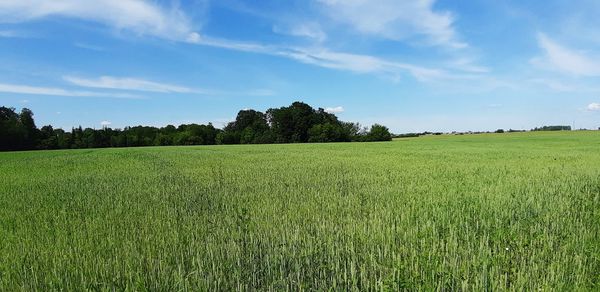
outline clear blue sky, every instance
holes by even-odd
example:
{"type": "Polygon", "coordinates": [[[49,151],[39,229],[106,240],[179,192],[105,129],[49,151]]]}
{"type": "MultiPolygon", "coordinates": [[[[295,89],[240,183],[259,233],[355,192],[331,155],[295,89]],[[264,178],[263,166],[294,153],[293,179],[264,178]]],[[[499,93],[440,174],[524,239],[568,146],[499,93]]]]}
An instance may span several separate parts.
{"type": "Polygon", "coordinates": [[[563,1],[353,0],[264,0],[258,1],[226,0],[163,1],[121,0],[0,0],[0,105],[32,108],[39,126],[50,124],[68,129],[77,125],[99,128],[103,125],[114,127],[213,122],[217,127],[234,118],[238,110],[248,108],[260,110],[287,105],[296,99],[335,112],[341,119],[369,125],[377,121],[389,126],[394,132],[472,130],[493,130],[497,128],[528,128],[550,124],[566,124],[590,128],[600,126],[600,0],[563,1]]]}

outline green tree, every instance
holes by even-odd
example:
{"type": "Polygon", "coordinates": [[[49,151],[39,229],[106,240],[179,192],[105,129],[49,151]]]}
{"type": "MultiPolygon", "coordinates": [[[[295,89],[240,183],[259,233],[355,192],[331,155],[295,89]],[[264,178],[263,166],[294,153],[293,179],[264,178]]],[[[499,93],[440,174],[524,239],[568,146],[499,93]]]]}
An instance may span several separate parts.
{"type": "Polygon", "coordinates": [[[58,149],[59,145],[58,144],[58,140],[55,131],[51,125],[46,125],[41,128],[39,134],[40,138],[39,143],[36,148],[43,149],[58,149]]]}
{"type": "Polygon", "coordinates": [[[392,140],[392,136],[388,128],[382,125],[376,124],[374,124],[366,135],[366,141],[390,141],[392,140]]]}
{"type": "Polygon", "coordinates": [[[265,114],[261,112],[253,110],[240,110],[237,115],[235,121],[229,123],[224,129],[225,133],[220,136],[220,143],[227,144],[247,144],[260,143],[265,140],[265,133],[270,130],[265,114]]]}
{"type": "Polygon", "coordinates": [[[0,150],[18,150],[23,148],[25,141],[26,132],[24,128],[20,122],[19,115],[16,113],[14,108],[0,107],[0,150]]]}
{"type": "Polygon", "coordinates": [[[33,116],[33,112],[27,108],[23,108],[19,116],[19,121],[23,128],[24,132],[24,147],[27,149],[34,149],[38,142],[38,130],[35,123],[33,116]]]}
{"type": "Polygon", "coordinates": [[[324,123],[326,124],[318,124],[313,126],[309,131],[309,142],[341,142],[348,141],[348,138],[342,126],[339,124],[324,123]]]}
{"type": "Polygon", "coordinates": [[[308,142],[309,136],[309,131],[318,121],[316,114],[313,108],[307,104],[300,102],[295,102],[288,107],[283,107],[276,109],[269,109],[267,112],[268,121],[278,143],[289,143],[308,142]]]}

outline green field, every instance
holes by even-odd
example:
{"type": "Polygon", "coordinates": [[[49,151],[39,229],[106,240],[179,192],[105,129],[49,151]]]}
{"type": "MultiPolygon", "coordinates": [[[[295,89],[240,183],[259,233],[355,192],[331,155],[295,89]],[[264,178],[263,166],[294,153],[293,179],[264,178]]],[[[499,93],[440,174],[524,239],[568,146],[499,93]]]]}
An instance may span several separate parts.
{"type": "Polygon", "coordinates": [[[166,147],[22,152],[0,153],[0,290],[171,290],[326,290],[464,289],[469,290],[600,290],[600,132],[575,132],[495,134],[454,136],[434,136],[374,143],[166,147]]]}

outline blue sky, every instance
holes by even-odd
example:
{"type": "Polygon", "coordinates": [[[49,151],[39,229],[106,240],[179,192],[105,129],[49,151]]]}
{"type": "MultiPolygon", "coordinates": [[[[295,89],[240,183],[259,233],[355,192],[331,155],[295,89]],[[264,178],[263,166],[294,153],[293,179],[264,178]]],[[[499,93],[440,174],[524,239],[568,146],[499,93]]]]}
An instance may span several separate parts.
{"type": "Polygon", "coordinates": [[[377,122],[389,126],[394,132],[487,130],[532,127],[551,124],[566,124],[589,128],[600,128],[600,17],[600,2],[591,0],[568,1],[328,0],[281,1],[277,0],[246,1],[238,0],[152,1],[131,0],[0,0],[0,105],[33,109],[38,126],[49,124],[68,129],[77,125],[99,128],[106,124],[116,128],[132,125],[155,125],[211,122],[219,127],[234,118],[238,110],[248,108],[260,110],[288,105],[297,99],[334,112],[342,119],[368,125],[377,122]]]}

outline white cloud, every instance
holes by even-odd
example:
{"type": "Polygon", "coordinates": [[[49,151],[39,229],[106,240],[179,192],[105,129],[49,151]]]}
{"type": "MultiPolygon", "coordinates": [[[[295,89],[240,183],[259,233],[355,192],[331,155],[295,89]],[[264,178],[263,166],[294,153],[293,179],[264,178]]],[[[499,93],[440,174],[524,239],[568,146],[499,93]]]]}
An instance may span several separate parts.
{"type": "Polygon", "coordinates": [[[141,98],[140,96],[122,93],[108,93],[98,92],[80,91],[76,91],[68,90],[60,88],[40,87],[26,85],[6,84],[0,84],[0,92],[19,94],[42,95],[56,96],[77,97],[100,97],[123,98],[141,98]]]}
{"type": "Polygon", "coordinates": [[[463,48],[469,46],[465,43],[457,40],[457,35],[453,27],[454,17],[450,12],[437,12],[433,10],[434,0],[317,0],[323,7],[326,15],[339,22],[347,24],[362,33],[374,35],[394,40],[401,40],[416,36],[424,36],[430,44],[456,48],[463,48]]]}
{"type": "Polygon", "coordinates": [[[268,46],[260,44],[244,42],[234,41],[222,39],[214,38],[201,37],[198,35],[197,37],[193,36],[188,37],[186,41],[193,44],[208,46],[239,51],[257,53],[274,54],[279,49],[272,46],[268,46]]]}
{"type": "Polygon", "coordinates": [[[191,43],[197,43],[201,42],[202,39],[199,33],[195,32],[191,32],[193,33],[188,34],[185,41],[191,43]]]}
{"type": "Polygon", "coordinates": [[[544,50],[545,54],[544,56],[532,59],[532,63],[538,66],[577,76],[600,76],[600,63],[599,59],[591,58],[582,52],[578,52],[561,45],[548,37],[544,34],[540,33],[538,36],[538,45],[544,50]]]}
{"type": "MultiPolygon", "coordinates": [[[[53,16],[68,17],[103,23],[110,27],[143,35],[150,35],[173,40],[240,51],[282,56],[306,63],[322,67],[361,73],[371,73],[384,74],[398,80],[400,75],[407,73],[421,81],[448,76],[444,71],[406,63],[387,60],[379,57],[335,51],[324,48],[297,48],[231,41],[203,36],[193,30],[191,25],[182,11],[174,6],[168,9],[150,1],[136,0],[98,0],[94,1],[66,0],[45,1],[41,0],[0,0],[0,22],[19,22],[53,16]]],[[[374,3],[366,0],[318,0],[330,12],[339,10],[339,21],[348,22],[361,32],[370,33],[393,39],[400,39],[406,37],[400,32],[407,31],[409,36],[414,34],[425,35],[433,44],[454,47],[462,47],[466,45],[456,40],[453,24],[454,18],[448,13],[434,12],[432,0],[378,0],[374,3]]],[[[165,84],[140,79],[103,76],[96,79],[88,79],[70,76],[66,76],[65,80],[83,87],[160,92],[219,94],[215,91],[211,92],[193,89],[177,85],[165,84]]],[[[301,36],[321,41],[327,37],[318,23],[304,23],[288,28],[286,32],[293,35],[301,36]]],[[[476,66],[469,61],[460,60],[461,70],[479,73],[486,72],[486,68],[476,66]]],[[[104,49],[77,42],[78,47],[97,50],[104,49]]]]}
{"type": "Polygon", "coordinates": [[[591,103],[587,106],[587,110],[592,111],[600,111],[600,103],[591,103]]]}
{"type": "Polygon", "coordinates": [[[152,1],[134,0],[96,0],[92,1],[72,0],[1,0],[0,5],[0,22],[9,23],[28,21],[53,16],[61,16],[99,22],[116,29],[129,31],[143,35],[150,35],[168,39],[185,40],[193,31],[189,22],[183,13],[177,8],[166,9],[156,4],[152,1]]]}
{"type": "Polygon", "coordinates": [[[329,107],[325,108],[325,111],[329,113],[335,114],[344,112],[344,108],[342,106],[338,106],[336,107],[329,107]]]}
{"type": "Polygon", "coordinates": [[[278,26],[274,26],[272,30],[276,33],[283,34],[307,38],[315,40],[319,42],[323,42],[327,37],[326,33],[323,31],[318,23],[311,22],[309,23],[300,23],[286,29],[284,29],[278,26]]]}
{"type": "Polygon", "coordinates": [[[186,87],[176,85],[154,82],[141,79],[129,78],[120,78],[108,76],[102,76],[98,78],[92,79],[83,78],[71,76],[63,76],[64,80],[78,86],[94,88],[113,89],[125,90],[144,91],[166,93],[192,93],[195,91],[186,87]]]}
{"type": "Polygon", "coordinates": [[[112,124],[110,121],[105,121],[107,120],[100,122],[100,125],[103,127],[107,127],[112,124]]]}
{"type": "MultiPolygon", "coordinates": [[[[130,31],[142,35],[149,35],[196,44],[248,52],[277,55],[322,67],[364,73],[374,73],[385,74],[397,79],[399,75],[407,72],[419,80],[426,80],[444,75],[442,70],[426,68],[421,66],[387,60],[372,56],[339,52],[318,48],[293,48],[232,41],[205,37],[194,31],[183,12],[174,6],[170,10],[151,2],[136,0],[98,0],[94,1],[64,0],[49,1],[39,0],[2,0],[0,4],[0,22],[17,22],[38,19],[51,16],[63,16],[99,22],[113,28],[130,31]]],[[[455,41],[452,15],[432,12],[432,2],[428,0],[409,1],[379,0],[375,5],[365,0],[338,1],[334,0],[322,0],[324,6],[334,9],[340,8],[341,14],[350,19],[356,13],[364,11],[364,16],[356,20],[359,29],[396,38],[396,28],[407,24],[410,29],[429,36],[437,43],[458,47],[463,46],[455,41]],[[372,27],[368,24],[371,19],[375,22],[372,27]],[[407,12],[409,8],[415,11],[407,12]]],[[[96,79],[88,79],[70,76],[66,76],[65,80],[83,87],[175,93],[219,94],[170,84],[165,84],[139,79],[104,76],[96,79]]],[[[327,36],[317,23],[305,23],[290,28],[287,33],[323,41],[327,36]]],[[[103,49],[77,42],[76,46],[89,49],[103,49]]],[[[470,68],[477,71],[481,68],[470,68]]]]}
{"type": "Polygon", "coordinates": [[[375,73],[386,74],[395,77],[405,72],[408,73],[418,80],[423,81],[439,78],[443,78],[446,74],[442,70],[423,67],[406,63],[390,61],[373,56],[330,51],[326,49],[309,49],[297,48],[292,50],[279,52],[278,54],[292,58],[302,62],[328,68],[351,71],[359,73],[375,73]]]}

